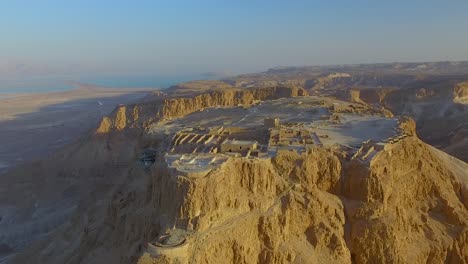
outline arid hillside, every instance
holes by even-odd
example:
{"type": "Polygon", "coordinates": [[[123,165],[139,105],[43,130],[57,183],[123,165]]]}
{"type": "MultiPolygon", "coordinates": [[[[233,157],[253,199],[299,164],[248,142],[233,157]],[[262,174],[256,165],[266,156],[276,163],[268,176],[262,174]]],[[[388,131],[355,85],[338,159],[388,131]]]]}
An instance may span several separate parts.
{"type": "MultiPolygon", "coordinates": [[[[415,127],[406,121],[400,125],[411,136],[396,142],[387,144],[370,159],[365,158],[366,148],[349,160],[343,158],[342,154],[326,148],[315,148],[303,154],[286,151],[271,159],[254,160],[243,158],[232,158],[205,176],[194,174],[181,174],[168,168],[159,153],[150,169],[131,164],[106,198],[96,200],[93,196],[83,202],[78,213],[66,224],[58,229],[47,239],[37,243],[13,259],[11,263],[25,263],[33,259],[41,263],[230,263],[234,262],[253,263],[367,263],[371,262],[388,263],[402,262],[407,263],[464,263],[468,257],[468,199],[468,165],[420,141],[411,129],[415,127]],[[171,238],[161,246],[154,242],[158,238],[171,238]]],[[[167,140],[151,142],[156,149],[164,151],[167,140]]]]}
{"type": "Polygon", "coordinates": [[[460,159],[466,156],[466,84],[464,75],[446,76],[445,67],[456,67],[450,64],[437,64],[420,67],[412,65],[353,66],[336,69],[275,69],[259,75],[240,76],[231,80],[185,83],[145,98],[143,102],[119,106],[78,142],[62,148],[49,158],[25,165],[2,175],[10,184],[0,190],[0,255],[6,263],[133,263],[143,264],[166,263],[468,263],[468,164],[460,159]],[[296,77],[300,79],[312,71],[306,81],[291,81],[296,77]],[[372,72],[381,72],[373,79],[372,72]]]}
{"type": "MultiPolygon", "coordinates": [[[[41,205],[43,227],[30,232],[50,232],[43,239],[39,239],[10,259],[9,263],[257,263],[428,263],[463,263],[468,261],[468,164],[422,142],[417,136],[415,122],[408,118],[387,116],[386,112],[364,102],[352,103],[324,97],[309,97],[301,89],[283,87],[211,92],[183,98],[168,98],[120,107],[102,121],[98,128],[79,144],[63,150],[54,159],[15,171],[7,176],[17,179],[10,191],[23,192],[26,172],[34,170],[37,182],[48,181],[42,189],[29,188],[32,197],[23,201],[41,205]],[[223,153],[223,144],[236,141],[229,134],[244,140],[255,137],[259,146],[255,152],[223,153]],[[215,125],[210,131],[194,127],[200,117],[206,124],[213,123],[226,115],[239,120],[232,123],[246,128],[228,127],[224,130],[215,125]],[[285,124],[267,130],[255,127],[269,125],[258,122],[268,114],[281,114],[285,124]],[[288,138],[286,146],[273,144],[275,131],[288,138]],[[297,126],[306,143],[294,143],[295,137],[288,135],[297,126]],[[52,202],[68,196],[69,203],[57,211],[52,202]],[[76,208],[60,218],[53,217],[66,208],[76,208]],[[208,154],[213,165],[201,165],[208,154]],[[221,144],[217,154],[210,144],[221,144]],[[270,139],[265,141],[261,133],[270,134],[270,139]],[[394,131],[385,139],[385,130],[394,131]],[[194,156],[190,163],[184,156],[194,156]],[[305,129],[313,131],[310,138],[305,129]],[[365,134],[370,129],[379,132],[365,134]],[[180,161],[169,161],[177,156],[180,161]]],[[[21,211],[22,217],[13,212],[5,219],[21,219],[17,227],[29,225],[37,227],[38,208],[21,211]]],[[[9,241],[30,235],[14,230],[11,223],[9,241]]],[[[13,206],[13,200],[6,199],[5,205],[13,206]]],[[[29,208],[25,205],[16,204],[17,208],[29,208]]]]}
{"type": "Polygon", "coordinates": [[[200,95],[204,98],[201,105],[197,105],[198,99],[191,100],[180,98],[181,102],[187,103],[187,108],[180,103],[177,108],[170,108],[175,99],[161,99],[159,95],[151,97],[148,102],[136,104],[118,106],[109,116],[103,118],[97,128],[93,128],[87,135],[72,143],[56,151],[48,157],[12,169],[6,173],[1,175],[3,182],[7,183],[0,188],[0,257],[12,254],[37,239],[47,234],[68,220],[75,210],[82,199],[93,197],[98,200],[103,199],[112,193],[113,189],[127,173],[138,158],[140,150],[151,145],[155,138],[146,136],[145,130],[149,124],[174,115],[178,116],[210,106],[216,106],[221,99],[228,106],[236,106],[240,103],[247,103],[268,97],[294,96],[294,89],[284,88],[273,88],[256,90],[228,92],[225,97],[216,93],[211,98],[210,94],[200,95]],[[184,112],[179,114],[179,109],[184,112]]]}

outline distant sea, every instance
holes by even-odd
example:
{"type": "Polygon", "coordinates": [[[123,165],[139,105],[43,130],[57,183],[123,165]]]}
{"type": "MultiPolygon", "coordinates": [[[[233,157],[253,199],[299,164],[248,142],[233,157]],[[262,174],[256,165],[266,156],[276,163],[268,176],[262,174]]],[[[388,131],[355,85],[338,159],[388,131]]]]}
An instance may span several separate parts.
{"type": "Polygon", "coordinates": [[[210,79],[203,75],[179,76],[151,76],[147,75],[143,76],[125,76],[101,76],[74,78],[56,77],[29,78],[10,80],[4,80],[0,79],[0,98],[7,97],[12,94],[25,93],[38,93],[70,90],[75,87],[74,83],[81,83],[103,87],[118,88],[159,88],[163,89],[178,83],[191,80],[210,79]]]}

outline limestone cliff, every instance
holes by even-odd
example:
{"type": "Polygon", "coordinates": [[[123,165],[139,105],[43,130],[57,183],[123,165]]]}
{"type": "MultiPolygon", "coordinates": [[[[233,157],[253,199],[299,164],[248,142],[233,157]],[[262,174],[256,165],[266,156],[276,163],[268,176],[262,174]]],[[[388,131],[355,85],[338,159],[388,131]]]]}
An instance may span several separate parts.
{"type": "Polygon", "coordinates": [[[118,106],[109,117],[104,117],[98,126],[95,134],[105,134],[114,131],[121,131],[126,128],[136,128],[145,127],[146,123],[164,119],[168,119],[180,117],[205,108],[219,106],[227,107],[241,105],[249,105],[259,101],[308,95],[304,89],[291,86],[276,86],[251,89],[226,89],[202,93],[193,97],[169,97],[131,106],[118,106]]]}
{"type": "Polygon", "coordinates": [[[465,161],[468,161],[468,140],[464,132],[468,127],[468,106],[465,101],[468,87],[465,82],[439,81],[440,82],[428,83],[424,82],[416,85],[412,88],[395,90],[385,96],[383,104],[395,114],[410,116],[415,120],[418,125],[418,134],[422,140],[447,152],[465,161]]]}
{"type": "Polygon", "coordinates": [[[236,106],[240,104],[245,105],[249,105],[257,101],[278,99],[284,97],[293,97],[306,95],[306,91],[304,89],[293,87],[280,87],[277,86],[273,87],[250,89],[232,89],[220,91],[215,91],[199,95],[192,98],[169,98],[164,100],[162,108],[157,114],[162,118],[173,118],[183,116],[185,115],[207,107],[220,106],[236,106]]]}
{"type": "Polygon", "coordinates": [[[351,81],[352,77],[350,74],[346,73],[333,73],[325,76],[320,77],[315,80],[315,85],[311,88],[314,90],[332,87],[335,86],[339,86],[344,84],[348,84],[351,81]]]}
{"type": "Polygon", "coordinates": [[[110,117],[104,117],[101,121],[96,130],[96,134],[103,134],[108,133],[111,131],[121,131],[126,128],[130,125],[135,125],[139,119],[139,110],[140,112],[139,106],[136,105],[128,107],[123,105],[119,105],[113,112],[110,117]]]}
{"type": "MultiPolygon", "coordinates": [[[[14,264],[33,258],[42,263],[283,263],[468,263],[468,165],[422,142],[414,135],[386,145],[369,160],[343,159],[341,155],[329,149],[318,147],[300,155],[294,152],[281,152],[273,159],[232,158],[206,175],[184,174],[168,168],[160,154],[150,171],[135,165],[131,167],[125,179],[115,187],[109,200],[84,203],[82,212],[49,239],[36,245],[27,253],[17,256],[14,264]],[[177,230],[184,238],[179,246],[155,249],[154,240],[166,234],[175,234],[177,230]]],[[[407,120],[400,124],[408,133],[414,130],[414,124],[407,120]]],[[[157,148],[163,151],[166,140],[162,139],[157,148]]]]}
{"type": "MultiPolygon", "coordinates": [[[[0,202],[11,207],[1,211],[0,252],[26,245],[27,239],[36,240],[31,246],[13,257],[10,263],[348,263],[468,263],[468,164],[422,142],[417,135],[443,149],[467,160],[468,110],[466,106],[467,86],[462,78],[448,82],[443,77],[428,81],[415,76],[397,78],[393,75],[359,75],[350,70],[350,74],[317,73],[310,76],[285,76],[275,79],[267,73],[265,78],[252,83],[248,79],[231,82],[211,81],[187,83],[152,97],[137,105],[119,106],[88,136],[53,155],[50,159],[19,168],[4,176],[9,184],[3,188],[0,202]],[[333,96],[359,103],[343,104],[343,113],[359,115],[381,113],[392,116],[386,109],[373,111],[374,106],[387,107],[397,114],[409,115],[415,118],[419,128],[412,119],[398,117],[399,127],[391,126],[399,136],[377,142],[368,139],[355,151],[359,143],[326,147],[321,144],[308,147],[304,154],[281,150],[274,154],[246,157],[227,156],[220,164],[198,173],[166,164],[165,155],[172,138],[170,129],[145,131],[152,123],[177,129],[179,120],[169,120],[189,115],[191,130],[199,123],[192,113],[217,115],[216,111],[200,111],[210,107],[229,107],[254,104],[258,101],[305,95],[306,91],[295,86],[310,88],[315,95],[333,96]],[[141,164],[142,151],[150,150],[156,154],[153,165],[141,164]],[[394,90],[375,87],[402,87],[394,90]],[[259,83],[264,88],[250,88],[259,83]]],[[[341,108],[338,104],[319,108],[327,113],[341,108]]],[[[302,115],[313,110],[301,99],[302,115]]],[[[202,166],[190,158],[195,171],[202,166]]],[[[339,129],[344,123],[335,122],[332,129],[339,129]]],[[[248,114],[249,109],[232,108],[237,111],[248,114]]],[[[295,115],[285,125],[293,125],[295,115]]],[[[261,120],[270,113],[259,115],[261,120]]]]}
{"type": "Polygon", "coordinates": [[[453,99],[455,103],[468,104],[468,82],[463,82],[457,84],[454,89],[454,94],[453,92],[454,99],[453,99]]]}
{"type": "Polygon", "coordinates": [[[383,103],[386,96],[393,91],[395,90],[391,88],[368,88],[366,89],[350,89],[349,92],[350,97],[350,101],[359,103],[370,104],[379,104],[383,103]]]}
{"type": "Polygon", "coordinates": [[[456,248],[467,248],[468,242],[464,238],[468,229],[468,213],[465,195],[468,166],[461,161],[445,162],[439,157],[439,151],[423,143],[416,138],[410,137],[393,145],[389,145],[372,160],[368,166],[355,161],[346,166],[347,176],[344,182],[345,208],[349,226],[349,237],[348,244],[356,263],[376,262],[381,263],[428,263],[460,263],[460,260],[468,261],[468,251],[461,251],[456,248]]]}

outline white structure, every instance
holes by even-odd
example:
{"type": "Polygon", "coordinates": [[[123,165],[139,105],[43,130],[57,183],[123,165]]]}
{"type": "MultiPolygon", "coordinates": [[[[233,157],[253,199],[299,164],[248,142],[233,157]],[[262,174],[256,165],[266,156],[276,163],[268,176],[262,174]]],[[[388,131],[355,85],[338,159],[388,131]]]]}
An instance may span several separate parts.
{"type": "Polygon", "coordinates": [[[225,153],[228,152],[244,152],[256,149],[258,145],[258,142],[256,141],[237,140],[233,139],[228,139],[221,143],[221,152],[225,153]]]}

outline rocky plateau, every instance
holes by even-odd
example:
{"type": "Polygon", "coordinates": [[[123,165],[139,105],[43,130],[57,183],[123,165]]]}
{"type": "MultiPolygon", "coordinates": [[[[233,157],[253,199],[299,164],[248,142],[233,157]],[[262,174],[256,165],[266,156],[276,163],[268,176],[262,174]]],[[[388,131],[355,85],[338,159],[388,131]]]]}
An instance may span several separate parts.
{"type": "Polygon", "coordinates": [[[134,263],[143,264],[166,263],[468,263],[468,84],[468,64],[430,63],[423,67],[413,64],[358,65],[322,68],[313,67],[272,69],[264,73],[239,76],[224,80],[185,83],[156,94],[140,103],[119,106],[84,137],[43,160],[21,166],[1,176],[12,183],[0,191],[0,232],[0,254],[8,255],[6,263],[134,263]],[[203,151],[198,146],[211,144],[217,137],[221,147],[203,154],[226,158],[207,169],[181,169],[168,162],[168,155],[191,156],[203,151]],[[256,152],[223,153],[223,145],[255,139],[256,152]],[[289,140],[289,144],[279,147],[271,142],[275,131],[289,140]],[[271,115],[280,116],[281,123],[265,128],[271,115]],[[296,144],[290,134],[295,128],[302,141],[296,144]],[[152,157],[150,163],[141,155],[149,152],[152,157]]]}

